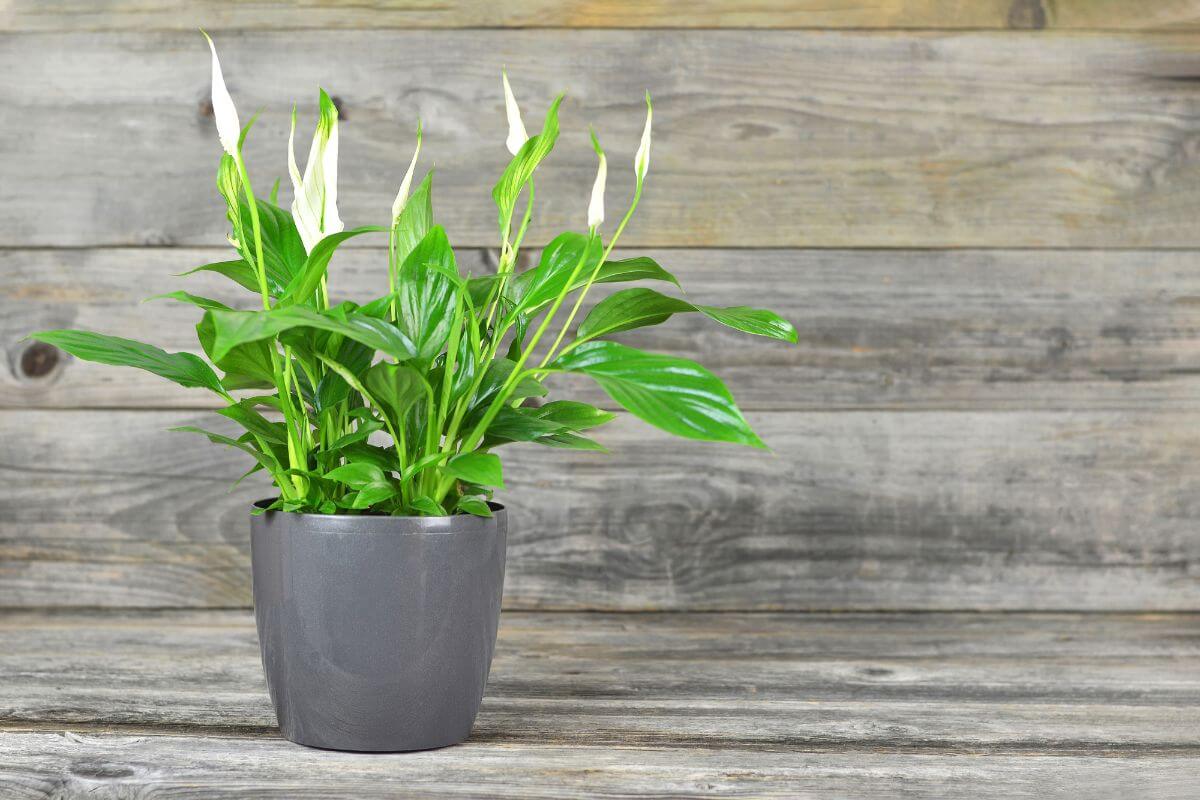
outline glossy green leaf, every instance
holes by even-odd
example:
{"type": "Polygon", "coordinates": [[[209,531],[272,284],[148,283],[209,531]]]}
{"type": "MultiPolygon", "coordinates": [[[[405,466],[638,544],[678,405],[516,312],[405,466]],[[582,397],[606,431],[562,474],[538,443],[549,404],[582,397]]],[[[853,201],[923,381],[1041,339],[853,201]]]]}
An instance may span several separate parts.
{"type": "Polygon", "coordinates": [[[363,382],[366,388],[375,399],[384,406],[394,419],[402,421],[405,415],[414,404],[426,397],[430,390],[425,378],[421,373],[409,366],[380,362],[368,369],[363,382]]]}
{"type": "Polygon", "coordinates": [[[206,313],[196,327],[197,337],[204,351],[216,366],[227,374],[222,381],[228,391],[236,389],[269,386],[273,385],[274,375],[271,353],[271,343],[264,341],[257,341],[235,346],[219,359],[214,357],[213,346],[216,334],[211,314],[206,313]]]}
{"type": "Polygon", "coordinates": [[[184,291],[175,291],[173,292],[153,296],[148,298],[142,302],[147,302],[162,299],[170,299],[193,305],[206,310],[231,310],[230,307],[219,301],[191,294],[184,291]]]}
{"type": "Polygon", "coordinates": [[[367,462],[351,462],[325,473],[324,478],[342,483],[356,489],[360,489],[368,485],[387,482],[387,477],[384,471],[375,464],[367,462]]]}
{"type": "Polygon", "coordinates": [[[111,365],[133,367],[147,371],[186,387],[206,388],[218,393],[223,393],[223,388],[215,372],[199,357],[190,353],[169,353],[155,346],[122,338],[84,331],[56,330],[30,334],[30,338],[55,346],[83,360],[111,365]]]}
{"type": "Polygon", "coordinates": [[[595,306],[577,330],[578,340],[587,340],[637,328],[661,323],[676,313],[699,312],[727,326],[745,332],[791,342],[796,342],[796,329],[787,321],[770,311],[745,307],[722,308],[696,305],[680,299],[667,296],[648,288],[631,288],[614,293],[595,306]]]}
{"type": "Polygon", "coordinates": [[[522,191],[538,166],[554,147],[559,131],[557,112],[564,96],[559,95],[552,103],[548,110],[541,133],[528,139],[509,163],[497,184],[493,188],[492,195],[499,212],[500,221],[503,226],[506,216],[510,215],[522,191]]]}
{"type": "Polygon", "coordinates": [[[553,301],[562,292],[570,281],[575,288],[582,286],[602,255],[602,246],[598,238],[572,232],[567,232],[556,237],[544,248],[538,265],[513,279],[510,294],[514,304],[512,313],[530,313],[553,301]]]}
{"type": "Polygon", "coordinates": [[[500,488],[504,488],[502,477],[502,469],[500,460],[495,454],[475,452],[457,455],[449,461],[443,469],[448,475],[469,483],[500,488]]]}
{"type": "Polygon", "coordinates": [[[606,424],[616,418],[615,414],[581,402],[573,401],[554,401],[538,407],[520,410],[541,420],[561,425],[574,431],[585,430],[606,424]]]}
{"type": "Polygon", "coordinates": [[[275,336],[292,328],[307,327],[337,333],[402,361],[411,358],[415,352],[412,342],[394,326],[383,320],[351,313],[345,320],[305,307],[294,306],[266,311],[211,311],[215,332],[212,357],[222,359],[233,348],[239,345],[275,336]]]}
{"type": "Polygon", "coordinates": [[[588,451],[607,453],[607,448],[592,439],[570,432],[552,434],[533,440],[533,443],[564,449],[588,451]]]}
{"type": "Polygon", "coordinates": [[[259,289],[257,275],[254,268],[244,259],[238,259],[206,264],[180,274],[180,277],[194,274],[198,272],[214,272],[230,279],[247,289],[257,293],[259,289]]]}
{"type": "Polygon", "coordinates": [[[392,234],[397,263],[403,264],[413,250],[428,234],[433,226],[432,194],[431,185],[433,173],[431,170],[414,192],[410,195],[393,227],[392,234]]]}
{"type": "Polygon", "coordinates": [[[193,426],[181,426],[168,429],[173,432],[188,432],[197,433],[204,436],[214,443],[222,444],[233,447],[242,451],[253,457],[259,464],[269,471],[276,472],[282,468],[273,455],[265,454],[251,444],[193,426]]]}
{"type": "Polygon", "coordinates": [[[552,363],[551,368],[589,375],[620,405],[645,421],[669,433],[686,438],[739,443],[757,447],[766,447],[749,427],[728,391],[719,379],[700,365],[690,360],[644,352],[615,342],[593,340],[565,353],[552,363]]]}
{"type": "Polygon", "coordinates": [[[456,504],[455,509],[471,515],[489,518],[493,516],[491,509],[487,502],[477,497],[461,497],[456,504]]]}
{"type": "Polygon", "coordinates": [[[420,495],[412,500],[409,504],[412,510],[417,511],[426,516],[446,516],[446,510],[436,501],[425,495],[420,495]]]}
{"type": "Polygon", "coordinates": [[[485,432],[485,443],[522,442],[532,441],[541,437],[566,431],[566,426],[554,421],[538,418],[525,409],[502,408],[485,432]]]}
{"type": "Polygon", "coordinates": [[[253,408],[252,404],[244,401],[218,410],[217,413],[239,423],[249,432],[266,441],[273,442],[283,445],[287,445],[287,429],[283,423],[269,421],[253,408]]]}
{"type": "Polygon", "coordinates": [[[324,237],[314,246],[302,268],[287,285],[279,304],[282,308],[308,302],[317,290],[327,270],[329,262],[339,245],[348,239],[367,233],[388,230],[377,226],[365,226],[332,234],[324,237]]]}
{"type": "Polygon", "coordinates": [[[663,268],[655,261],[648,257],[642,256],[623,260],[611,261],[606,261],[599,270],[596,281],[598,283],[627,282],[639,280],[655,280],[673,283],[678,287],[679,283],[675,276],[663,268]]]}
{"type": "Polygon", "coordinates": [[[457,268],[454,255],[444,231],[440,226],[434,226],[408,256],[400,270],[397,294],[397,325],[413,343],[417,360],[427,363],[440,353],[447,343],[454,319],[457,268]]]}

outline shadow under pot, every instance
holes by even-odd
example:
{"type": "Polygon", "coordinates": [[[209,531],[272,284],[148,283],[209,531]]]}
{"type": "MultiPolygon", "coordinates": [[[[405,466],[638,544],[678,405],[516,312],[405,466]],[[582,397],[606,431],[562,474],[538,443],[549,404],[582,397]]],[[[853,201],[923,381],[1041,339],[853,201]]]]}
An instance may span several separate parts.
{"type": "Polygon", "coordinates": [[[282,735],[293,742],[319,748],[358,751],[405,751],[435,748],[459,743],[468,737],[482,699],[494,651],[504,578],[507,520],[504,507],[492,503],[493,518],[464,515],[434,517],[341,516],[270,511],[251,516],[251,538],[254,605],[264,671],[282,735]]]}

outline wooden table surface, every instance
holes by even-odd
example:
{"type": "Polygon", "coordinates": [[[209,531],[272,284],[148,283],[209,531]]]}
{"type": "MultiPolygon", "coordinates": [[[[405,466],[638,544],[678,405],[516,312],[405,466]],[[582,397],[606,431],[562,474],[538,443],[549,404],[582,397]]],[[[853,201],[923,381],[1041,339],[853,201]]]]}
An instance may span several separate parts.
{"type": "Polygon", "coordinates": [[[247,610],[167,611],[0,611],[0,797],[129,797],[620,796],[850,796],[1195,798],[1200,790],[1200,614],[703,614],[505,613],[488,693],[470,740],[457,747],[412,754],[350,754],[307,749],[279,738],[261,671],[252,614],[247,610]]]}

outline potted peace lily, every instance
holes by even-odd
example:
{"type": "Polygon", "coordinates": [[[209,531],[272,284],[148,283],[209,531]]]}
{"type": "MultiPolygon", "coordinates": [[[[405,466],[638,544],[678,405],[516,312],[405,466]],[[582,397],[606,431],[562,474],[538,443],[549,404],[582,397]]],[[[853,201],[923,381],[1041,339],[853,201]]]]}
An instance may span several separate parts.
{"type": "Polygon", "coordinates": [[[638,203],[650,163],[651,104],[634,162],[636,181],[631,204],[610,236],[602,235],[607,157],[593,133],[598,165],[584,232],[564,232],[546,245],[536,266],[518,273],[517,259],[532,212],[535,170],[556,144],[560,96],[549,107],[540,134],[528,136],[506,76],[502,78],[512,159],[491,191],[498,210],[501,249],[496,274],[461,275],[445,231],[434,222],[430,174],[412,190],[422,131],[385,225],[345,229],[337,210],[338,113],[327,93],[319,93],[319,118],[303,174],[294,159],[295,110],[287,159],[294,197],[289,210],[254,193],[241,150],[253,122],[241,128],[212,40],[212,104],[222,148],[217,180],[231,227],[232,259],[193,269],[221,274],[253,293],[258,308],[239,309],[179,290],[166,296],[202,310],[196,333],[205,358],[97,333],[62,330],[31,335],[85,360],[141,368],[188,387],[208,389],[225,403],[218,413],[245,429],[239,437],[183,427],[245,452],[273,481],[278,494],[251,510],[253,591],[264,669],[282,733],[295,742],[324,748],[381,751],[422,749],[457,743],[470,734],[492,658],[501,600],[507,522],[504,507],[491,499],[504,484],[497,448],[515,442],[569,449],[604,450],[588,433],[614,418],[608,411],[571,400],[544,401],[543,378],[555,372],[593,378],[618,406],[675,436],[763,447],[720,380],[693,361],[642,351],[609,339],[609,335],[663,322],[676,313],[699,313],[740,331],[795,342],[793,325],[767,310],[702,306],[643,286],[618,290],[593,307],[574,325],[594,284],[649,281],[678,285],[675,277],[650,258],[609,259],[638,203]],[[340,243],[369,233],[386,237],[389,292],[364,303],[331,303],[327,268],[340,243]]]}

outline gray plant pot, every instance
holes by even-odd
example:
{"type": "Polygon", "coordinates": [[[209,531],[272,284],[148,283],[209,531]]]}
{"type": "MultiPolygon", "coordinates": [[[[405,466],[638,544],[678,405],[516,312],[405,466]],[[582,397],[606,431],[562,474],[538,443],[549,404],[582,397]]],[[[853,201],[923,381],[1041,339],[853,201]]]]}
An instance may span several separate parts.
{"type": "Polygon", "coordinates": [[[493,504],[494,517],[455,516],[437,518],[315,515],[275,512],[252,516],[251,535],[254,603],[264,671],[282,734],[292,742],[320,748],[360,751],[400,751],[436,748],[462,742],[469,734],[483,695],[494,650],[503,585],[507,527],[504,507],[493,504]]]}

